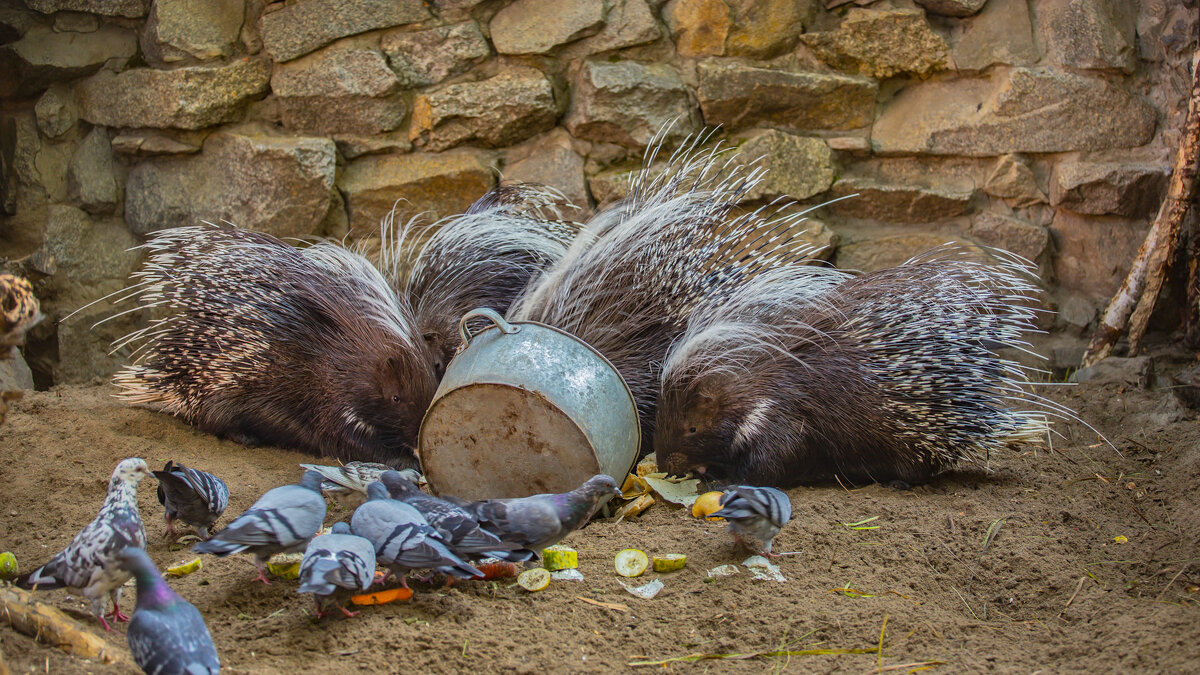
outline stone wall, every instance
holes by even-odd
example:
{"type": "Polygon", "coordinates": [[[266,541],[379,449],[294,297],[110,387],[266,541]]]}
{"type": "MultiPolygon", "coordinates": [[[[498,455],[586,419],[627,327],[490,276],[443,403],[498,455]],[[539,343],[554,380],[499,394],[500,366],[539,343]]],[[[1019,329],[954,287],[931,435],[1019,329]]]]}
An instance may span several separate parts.
{"type": "MultiPolygon", "coordinates": [[[[674,119],[667,141],[716,124],[745,158],[762,157],[772,173],[747,199],[747,207],[784,195],[806,205],[857,193],[817,211],[809,234],[844,268],[876,269],[948,240],[1003,246],[1039,262],[1059,335],[1082,335],[1123,276],[1165,189],[1197,32],[1196,1],[1064,0],[415,0],[0,0],[0,252],[9,268],[33,277],[49,319],[33,333],[27,353],[39,386],[104,376],[126,355],[107,355],[107,343],[146,319],[137,312],[92,328],[112,311],[102,304],[57,321],[88,302],[119,289],[138,262],[140,237],[161,228],[222,219],[282,236],[366,236],[399,199],[401,211],[439,216],[461,211],[500,177],[555,185],[585,211],[622,195],[626,178],[661,125],[674,119]]],[[[1070,339],[1052,351],[1060,366],[1079,353],[1070,339]]]]}

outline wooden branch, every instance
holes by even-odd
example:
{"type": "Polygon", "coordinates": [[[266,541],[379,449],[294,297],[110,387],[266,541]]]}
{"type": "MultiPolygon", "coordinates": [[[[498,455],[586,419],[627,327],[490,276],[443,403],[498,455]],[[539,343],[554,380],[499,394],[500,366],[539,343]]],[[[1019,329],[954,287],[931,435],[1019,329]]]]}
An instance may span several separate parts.
{"type": "Polygon", "coordinates": [[[124,652],[111,646],[101,637],[89,631],[80,624],[55,608],[35,600],[30,592],[14,587],[0,588],[0,617],[12,625],[14,629],[45,643],[58,647],[68,653],[84,658],[97,660],[105,664],[126,664],[133,668],[132,663],[124,652]]]}
{"type": "Polygon", "coordinates": [[[1135,315],[1130,332],[1130,350],[1131,356],[1140,345],[1151,312],[1161,289],[1167,266],[1174,252],[1181,222],[1187,211],[1195,184],[1197,159],[1200,154],[1200,50],[1197,50],[1192,62],[1193,80],[1182,138],[1166,197],[1122,285],[1108,306],[1083,358],[1083,367],[1093,365],[1109,355],[1117,339],[1130,323],[1130,314],[1135,315]]]}

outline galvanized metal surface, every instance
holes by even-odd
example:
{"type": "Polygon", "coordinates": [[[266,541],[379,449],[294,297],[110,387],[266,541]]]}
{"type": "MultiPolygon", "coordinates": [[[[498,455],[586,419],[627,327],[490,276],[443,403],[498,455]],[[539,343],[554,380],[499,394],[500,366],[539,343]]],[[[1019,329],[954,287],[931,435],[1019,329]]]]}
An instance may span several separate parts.
{"type": "Polygon", "coordinates": [[[465,347],[450,363],[422,423],[419,440],[420,457],[427,480],[436,494],[452,494],[466,499],[503,498],[572,490],[589,477],[601,471],[619,478],[627,472],[638,455],[640,428],[632,394],[613,366],[590,346],[555,328],[531,322],[508,324],[492,310],[475,310],[462,319],[485,316],[495,324],[473,335],[465,333],[465,347]]]}

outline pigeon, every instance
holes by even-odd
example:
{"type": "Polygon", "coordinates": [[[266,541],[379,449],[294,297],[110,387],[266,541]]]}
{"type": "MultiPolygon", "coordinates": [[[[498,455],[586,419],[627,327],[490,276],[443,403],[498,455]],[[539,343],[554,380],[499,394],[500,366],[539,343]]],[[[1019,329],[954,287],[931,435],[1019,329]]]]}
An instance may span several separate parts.
{"type": "MultiPolygon", "coordinates": [[[[317,606],[317,619],[321,618],[329,605],[354,592],[368,591],[373,581],[376,564],[375,548],[372,542],[351,533],[350,527],[345,521],[333,524],[332,533],[318,536],[310,541],[304,554],[299,573],[300,586],[297,592],[314,594],[317,606]]],[[[338,609],[348,617],[358,615],[338,603],[338,609]]]]}
{"type": "Polygon", "coordinates": [[[496,535],[481,528],[471,515],[457,505],[422,492],[416,485],[405,478],[400,472],[390,471],[381,474],[380,479],[393,499],[406,503],[416,509],[441,536],[449,548],[457,554],[470,560],[493,558],[515,562],[523,562],[534,558],[533,552],[511,542],[503,542],[496,535]]]}
{"type": "Polygon", "coordinates": [[[441,536],[416,509],[402,502],[389,498],[386,487],[380,482],[368,484],[368,500],[356,509],[350,522],[353,533],[367,539],[374,545],[377,561],[401,575],[402,586],[407,588],[407,581],[403,576],[404,570],[432,568],[460,578],[482,577],[483,573],[461,559],[448,549],[441,536]]]}
{"type": "Polygon", "coordinates": [[[710,517],[723,517],[729,521],[729,531],[736,542],[748,548],[757,554],[773,557],[785,554],[771,553],[772,540],[791,518],[791,506],[788,497],[780,490],[769,487],[731,486],[725,491],[720,500],[721,509],[710,514],[710,517]]]}
{"type": "Polygon", "coordinates": [[[221,557],[246,551],[254,553],[258,570],[257,579],[270,586],[263,572],[263,563],[274,554],[301,550],[320,529],[326,513],[326,505],[320,491],[321,475],[314,471],[307,471],[298,485],[286,485],[269,490],[246,511],[210,539],[193,547],[195,552],[216,554],[221,557]]]}
{"type": "Polygon", "coordinates": [[[163,470],[153,472],[159,483],[157,494],[160,502],[164,506],[167,529],[166,536],[175,536],[174,522],[177,520],[195,529],[203,540],[210,538],[208,530],[224,511],[228,502],[229,493],[225,482],[213,474],[193,469],[168,461],[163,470]]]}
{"type": "MultiPolygon", "coordinates": [[[[378,463],[357,461],[352,461],[340,466],[329,466],[313,464],[300,464],[303,469],[320,472],[323,478],[321,489],[325,496],[330,497],[349,508],[355,508],[366,500],[367,485],[380,479],[382,473],[394,469],[390,465],[378,463]]],[[[422,482],[422,475],[414,469],[404,469],[398,473],[414,483],[422,482]]]]}
{"type": "Polygon", "coordinates": [[[581,487],[569,492],[558,494],[538,494],[522,498],[485,500],[476,502],[455,501],[485,529],[500,537],[502,541],[513,542],[540,555],[542,549],[559,542],[568,534],[587,522],[607,497],[621,494],[616,482],[610,475],[598,474],[588,479],[581,487]]]}
{"type": "Polygon", "coordinates": [[[111,630],[104,612],[107,597],[112,599],[114,609],[107,615],[118,621],[130,620],[120,610],[119,603],[121,588],[131,575],[113,563],[118,553],[128,547],[145,548],[146,536],[137,505],[137,485],[150,471],[145,461],[139,458],[126,458],[117,465],[110,479],[106,498],[96,518],[79,532],[67,547],[30,575],[21,585],[26,588],[51,589],[66,587],[80,591],[90,602],[92,611],[99,619],[106,631],[111,630]]]}
{"type": "Polygon", "coordinates": [[[149,675],[216,675],[220,667],[218,655],[209,631],[199,611],[171,589],[145,551],[141,548],[129,547],[118,553],[115,563],[123,570],[132,574],[136,581],[137,591],[136,607],[127,631],[127,639],[131,654],[140,668],[149,675]]]}

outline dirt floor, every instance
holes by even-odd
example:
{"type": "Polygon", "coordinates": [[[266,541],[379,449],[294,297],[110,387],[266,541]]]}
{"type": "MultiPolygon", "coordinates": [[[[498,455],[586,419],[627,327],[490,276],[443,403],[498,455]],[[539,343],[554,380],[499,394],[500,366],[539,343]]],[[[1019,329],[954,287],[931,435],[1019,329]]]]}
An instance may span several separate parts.
{"type": "MultiPolygon", "coordinates": [[[[667,662],[671,671],[905,672],[925,667],[934,672],[1194,672],[1200,648],[1200,427],[1163,374],[1150,390],[1119,373],[1051,394],[1109,436],[1122,456],[1080,425],[1060,425],[1054,448],[1007,452],[993,458],[991,471],[963,470],[907,492],[874,485],[851,491],[835,485],[791,490],[794,519],[776,541],[776,550],[803,552],[779,563],[788,582],[754,581],[749,573],[709,580],[707,569],[742,560],[719,523],[699,522],[677,508],[655,505],[636,522],[596,522],[564,542],[578,549],[583,582],[558,581],[534,595],[504,582],[464,582],[446,591],[420,585],[412,602],[367,608],[355,619],[311,617],[311,601],[295,592],[296,582],[256,583],[249,558],[205,559],[202,572],[169,583],[204,613],[227,673],[368,672],[630,672],[641,662],[667,662]],[[611,568],[614,553],[626,547],[689,555],[685,571],[658,575],[666,587],[656,599],[642,600],[624,592],[611,568]],[[734,660],[673,660],[699,654],[742,655],[734,660]],[[873,517],[865,530],[846,526],[873,517]]],[[[99,508],[111,469],[122,457],[143,456],[153,467],[171,459],[218,473],[230,484],[232,498],[224,523],[270,487],[297,480],[303,455],[271,449],[250,449],[204,435],[166,416],[117,404],[109,387],[64,387],[18,400],[0,434],[0,549],[14,551],[25,573],[64,546],[99,508]]],[[[101,673],[124,670],[80,660],[15,632],[0,620],[0,646],[12,672],[101,673]]],[[[162,512],[150,479],[140,490],[140,504],[151,538],[149,553],[163,567],[193,557],[161,540],[162,512]]],[[[81,600],[60,589],[40,596],[100,632],[81,600]]],[[[124,625],[106,637],[123,650],[124,625]]],[[[329,523],[350,514],[332,506],[329,523]]],[[[121,602],[132,613],[132,588],[121,602]]]]}

